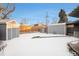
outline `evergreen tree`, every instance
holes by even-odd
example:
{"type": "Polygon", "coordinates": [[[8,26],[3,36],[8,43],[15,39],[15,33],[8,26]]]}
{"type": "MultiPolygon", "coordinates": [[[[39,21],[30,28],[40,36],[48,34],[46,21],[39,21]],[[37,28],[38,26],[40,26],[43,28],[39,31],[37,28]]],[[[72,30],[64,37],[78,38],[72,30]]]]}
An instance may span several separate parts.
{"type": "Polygon", "coordinates": [[[68,21],[67,15],[66,14],[64,10],[62,8],[59,13],[59,18],[60,18],[58,23],[67,23],[68,21]]]}
{"type": "Polygon", "coordinates": [[[79,6],[78,6],[68,15],[74,17],[79,18],[79,6]]]}

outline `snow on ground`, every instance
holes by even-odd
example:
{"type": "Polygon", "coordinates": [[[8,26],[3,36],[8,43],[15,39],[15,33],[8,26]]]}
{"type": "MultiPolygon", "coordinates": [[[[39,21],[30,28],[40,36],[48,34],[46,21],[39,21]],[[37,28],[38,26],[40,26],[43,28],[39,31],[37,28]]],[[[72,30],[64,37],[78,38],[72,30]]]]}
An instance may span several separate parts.
{"type": "Polygon", "coordinates": [[[21,34],[19,38],[17,38],[10,40],[7,41],[7,46],[4,51],[4,54],[7,56],[70,56],[73,54],[70,54],[67,48],[67,43],[74,40],[78,40],[78,38],[66,36],[64,35],[51,34],[39,33],[28,33],[24,34],[21,34]],[[32,39],[33,36],[56,36],[58,37],[46,38],[38,38],[32,39]]]}

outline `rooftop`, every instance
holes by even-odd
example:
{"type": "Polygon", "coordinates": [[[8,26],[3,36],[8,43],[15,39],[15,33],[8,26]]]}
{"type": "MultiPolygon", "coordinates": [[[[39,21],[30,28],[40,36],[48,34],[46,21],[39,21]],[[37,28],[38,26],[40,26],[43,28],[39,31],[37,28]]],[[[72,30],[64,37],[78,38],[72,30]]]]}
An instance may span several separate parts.
{"type": "Polygon", "coordinates": [[[0,24],[5,24],[9,22],[17,22],[15,20],[5,19],[1,19],[0,22],[0,24]]]}

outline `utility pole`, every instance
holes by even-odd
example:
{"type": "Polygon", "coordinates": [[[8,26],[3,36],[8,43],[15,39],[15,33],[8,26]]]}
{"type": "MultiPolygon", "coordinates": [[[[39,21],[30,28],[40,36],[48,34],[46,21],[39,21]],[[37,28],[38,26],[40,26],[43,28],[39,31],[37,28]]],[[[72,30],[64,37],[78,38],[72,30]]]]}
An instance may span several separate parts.
{"type": "Polygon", "coordinates": [[[48,11],[45,18],[46,18],[46,33],[48,33],[48,19],[49,15],[48,17],[48,11]]]}

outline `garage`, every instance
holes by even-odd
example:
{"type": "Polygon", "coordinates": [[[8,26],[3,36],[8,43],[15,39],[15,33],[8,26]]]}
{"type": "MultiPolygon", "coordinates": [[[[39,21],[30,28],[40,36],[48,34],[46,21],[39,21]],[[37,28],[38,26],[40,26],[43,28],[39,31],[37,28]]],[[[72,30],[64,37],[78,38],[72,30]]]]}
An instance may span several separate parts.
{"type": "Polygon", "coordinates": [[[65,36],[66,32],[66,23],[56,23],[58,24],[54,24],[48,25],[48,33],[57,34],[64,34],[65,36]]]}
{"type": "Polygon", "coordinates": [[[11,20],[3,19],[5,20],[1,20],[0,23],[0,34],[1,32],[0,37],[1,39],[0,40],[10,40],[14,38],[19,37],[19,27],[17,25],[15,20],[11,20]]]}

